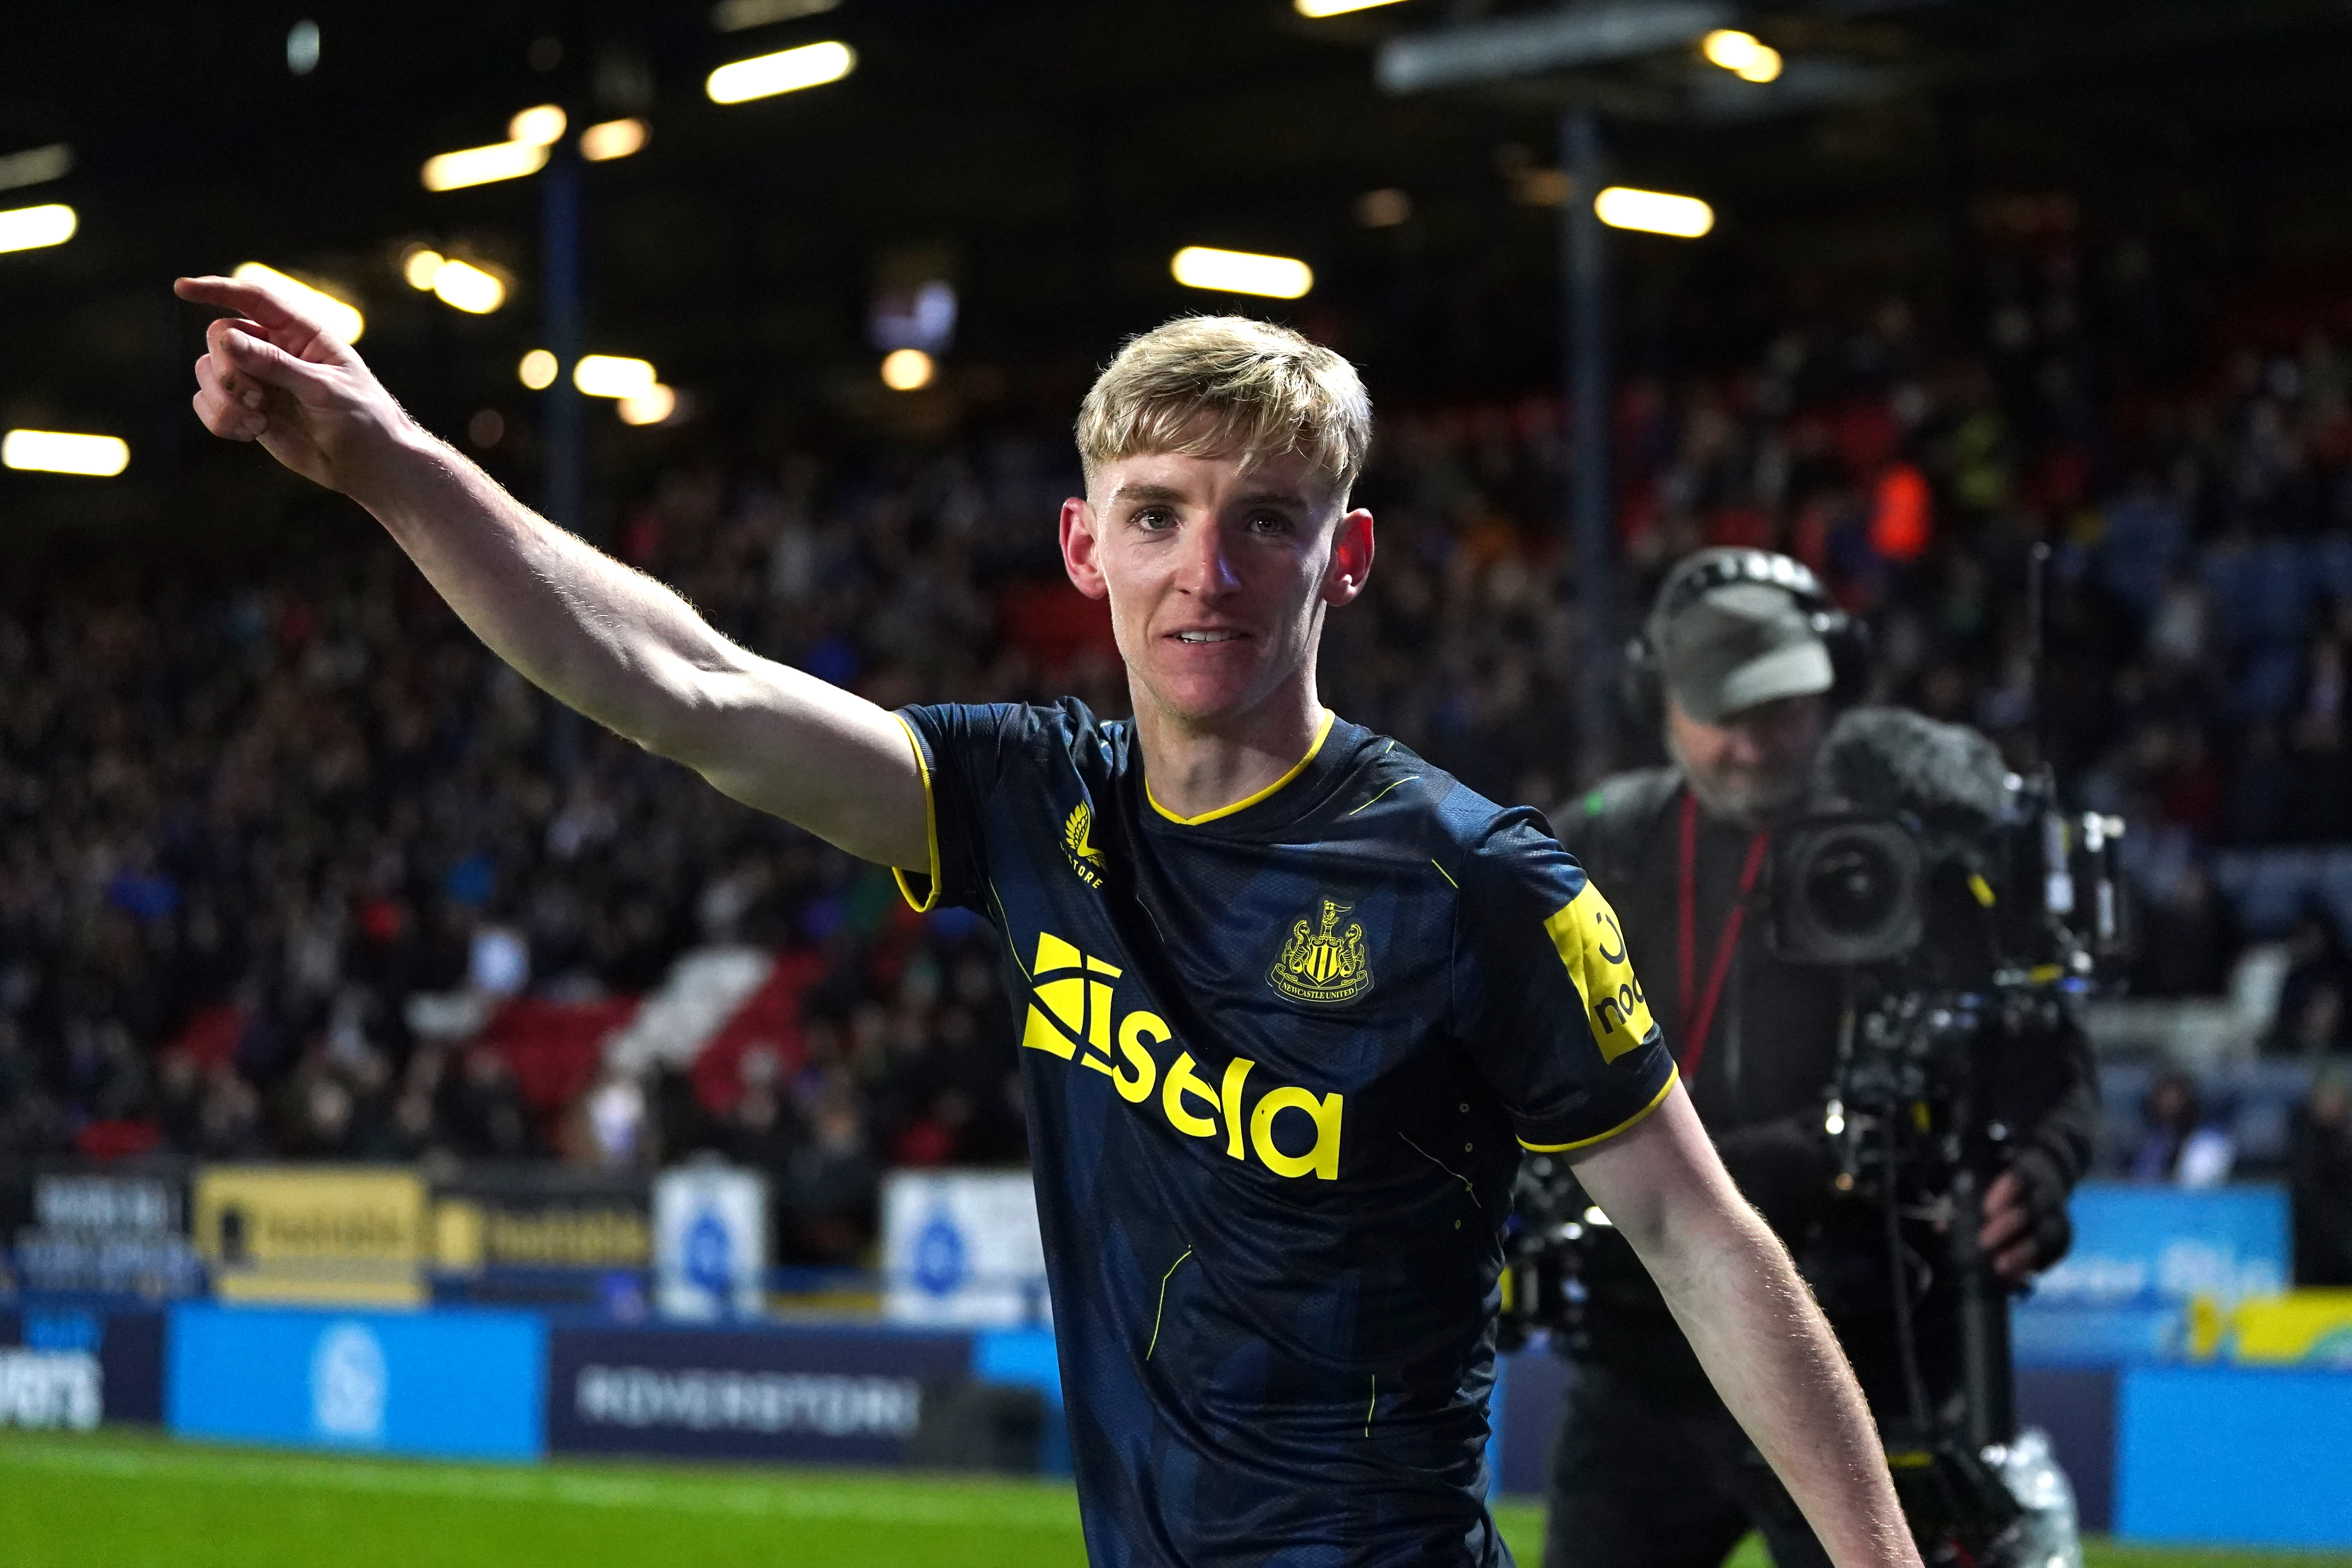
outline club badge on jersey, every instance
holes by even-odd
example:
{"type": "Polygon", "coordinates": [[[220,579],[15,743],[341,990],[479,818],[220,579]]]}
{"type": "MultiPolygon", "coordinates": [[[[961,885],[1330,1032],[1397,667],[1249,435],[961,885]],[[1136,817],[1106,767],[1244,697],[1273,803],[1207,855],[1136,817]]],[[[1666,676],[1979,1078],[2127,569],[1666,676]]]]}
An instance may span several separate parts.
{"type": "Polygon", "coordinates": [[[1304,918],[1293,923],[1288,940],[1266,976],[1268,984],[1280,994],[1296,1001],[1313,1004],[1336,1004],[1351,1000],[1368,991],[1373,984],[1361,923],[1349,922],[1342,931],[1338,924],[1352,909],[1328,898],[1320,901],[1318,927],[1312,929],[1304,918]]]}

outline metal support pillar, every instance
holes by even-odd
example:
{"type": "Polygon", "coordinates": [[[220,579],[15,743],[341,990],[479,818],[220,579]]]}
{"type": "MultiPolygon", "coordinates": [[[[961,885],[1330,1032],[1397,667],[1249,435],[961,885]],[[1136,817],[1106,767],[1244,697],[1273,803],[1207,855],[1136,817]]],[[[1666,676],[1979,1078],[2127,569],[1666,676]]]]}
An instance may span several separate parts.
{"type": "MultiPolygon", "coordinates": [[[[585,434],[583,400],[572,377],[583,349],[582,283],[581,163],[571,143],[560,141],[553,150],[541,184],[543,327],[546,345],[557,361],[557,377],[543,394],[541,508],[548,519],[576,533],[585,534],[585,434]]],[[[550,769],[559,780],[569,781],[577,773],[585,752],[585,722],[577,711],[551,701],[544,733],[550,769]]]]}
{"type": "Polygon", "coordinates": [[[569,144],[560,143],[553,150],[541,184],[544,321],[546,345],[555,357],[559,373],[544,395],[542,508],[548,518],[578,533],[583,528],[584,440],[583,399],[571,376],[583,350],[581,269],[581,170],[569,144]]]}
{"type": "Polygon", "coordinates": [[[1615,673],[1618,656],[1613,632],[1615,589],[1609,459],[1610,389],[1608,361],[1609,283],[1605,237],[1592,204],[1601,184],[1602,153],[1598,121],[1591,110],[1564,111],[1559,127],[1560,161],[1570,185],[1562,220],[1564,369],[1570,432],[1568,509],[1583,633],[1576,689],[1578,705],[1576,784],[1582,788],[1608,773],[1613,762],[1615,673]]]}

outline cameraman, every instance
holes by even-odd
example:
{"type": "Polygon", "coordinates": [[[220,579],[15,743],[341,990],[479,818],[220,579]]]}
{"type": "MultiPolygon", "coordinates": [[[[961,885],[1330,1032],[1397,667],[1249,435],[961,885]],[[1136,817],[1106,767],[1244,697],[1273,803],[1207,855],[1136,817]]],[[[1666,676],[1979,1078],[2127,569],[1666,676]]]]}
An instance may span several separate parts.
{"type": "MultiPolygon", "coordinates": [[[[1687,1088],[1731,1174],[1799,1259],[1853,1361],[1883,1429],[1915,1414],[1898,1346],[1884,1218],[1873,1205],[1838,1197],[1823,1116],[1845,1004],[1838,970],[1784,963],[1766,944],[1762,879],[1773,829],[1813,808],[1815,770],[1838,693],[1859,675],[1854,637],[1804,566],[1786,557],[1717,548],[1686,558],[1664,584],[1635,658],[1654,679],[1670,766],[1618,775],[1555,816],[1561,839],[1613,899],[1687,1088]]],[[[1552,1462],[1545,1568],[1716,1568],[1750,1528],[1761,1531],[1780,1568],[1828,1563],[1801,1514],[1708,1386],[1661,1301],[1611,1232],[1597,1229],[1587,1259],[1585,1330],[1566,1346],[1571,1374],[1552,1462]]],[[[2088,1040],[2071,1020],[2033,1038],[1999,1038],[1977,1056],[1980,1121],[2007,1134],[1984,1196],[1981,1238],[1986,1263],[2010,1285],[2058,1260],[2071,1239],[2063,1205],[2087,1158],[2097,1108],[2088,1040]]],[[[1912,1315],[1930,1412],[1941,1411],[1958,1388],[1953,1280],[1936,1278],[1912,1315]]],[[[1927,943],[1952,931],[1933,910],[1931,895],[1927,943]]]]}

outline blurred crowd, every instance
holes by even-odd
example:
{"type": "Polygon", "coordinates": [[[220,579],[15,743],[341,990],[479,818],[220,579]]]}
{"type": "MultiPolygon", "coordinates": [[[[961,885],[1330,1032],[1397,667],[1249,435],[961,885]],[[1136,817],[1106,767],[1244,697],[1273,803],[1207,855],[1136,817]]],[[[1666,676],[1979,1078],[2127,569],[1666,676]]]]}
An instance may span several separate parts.
{"type": "MultiPolygon", "coordinates": [[[[1024,1142],[1010,1026],[978,921],[956,910],[913,918],[880,874],[560,710],[486,653],[392,547],[325,502],[301,547],[262,560],[92,560],[0,586],[0,1151],[112,1152],[160,1144],[202,1156],[666,1158],[709,1148],[772,1171],[805,1257],[854,1256],[886,1166],[1022,1160],[1024,1142]],[[553,1113],[526,1104],[500,1054],[420,1019],[418,996],[588,1002],[651,991],[685,952],[741,943],[817,959],[793,1060],[756,1053],[719,1093],[684,1076],[612,1085],[553,1113]],[[643,1134],[592,1135],[634,1104],[643,1134]]],[[[2048,755],[2084,803],[2126,815],[2143,911],[2142,992],[2218,993],[2245,941],[2208,867],[2214,847],[2352,839],[2352,349],[2317,330],[2250,337],[2171,377],[2134,371],[2133,314],[2111,305],[2095,334],[2075,270],[2055,264],[2010,276],[1963,348],[1932,341],[1900,299],[1791,324],[1745,363],[1698,373],[1630,366],[1612,427],[1623,580],[1611,635],[1626,635],[1666,565],[1703,543],[1759,543],[1806,558],[1875,632],[1874,697],[1984,727],[2019,763],[2048,755]],[[2035,547],[2048,545],[2041,658],[2027,605],[2035,547]]],[[[1060,581],[1051,519],[1078,479],[1066,437],[1055,435],[886,452],[681,462],[621,507],[606,546],[680,589],[730,636],[885,703],[1078,696],[1111,715],[1127,707],[1107,617],[1060,581]]],[[[1566,488],[1559,405],[1541,398],[1473,407],[1388,406],[1360,496],[1379,518],[1381,557],[1364,600],[1331,618],[1322,664],[1326,700],[1500,799],[1549,804],[1654,743],[1630,720],[1604,749],[1573,731],[1582,620],[1559,518],[1566,488]]],[[[2352,970],[2331,927],[2293,991],[2277,1049],[2326,1057],[2352,1044],[2352,970]]]]}

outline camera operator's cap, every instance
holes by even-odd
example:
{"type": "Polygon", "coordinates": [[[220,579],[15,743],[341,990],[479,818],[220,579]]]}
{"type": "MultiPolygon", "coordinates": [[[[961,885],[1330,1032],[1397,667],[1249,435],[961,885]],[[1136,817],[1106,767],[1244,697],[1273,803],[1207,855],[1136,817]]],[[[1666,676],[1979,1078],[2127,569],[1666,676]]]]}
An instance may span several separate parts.
{"type": "Polygon", "coordinates": [[[1759,551],[1720,548],[1699,552],[1678,566],[1662,588],[1649,631],[1664,685],[1688,716],[1708,725],[1763,702],[1831,691],[1835,679],[1831,653],[1794,586],[1771,570],[1786,559],[1759,551]],[[1676,588],[1699,576],[1716,580],[1695,595],[1676,588]]]}

